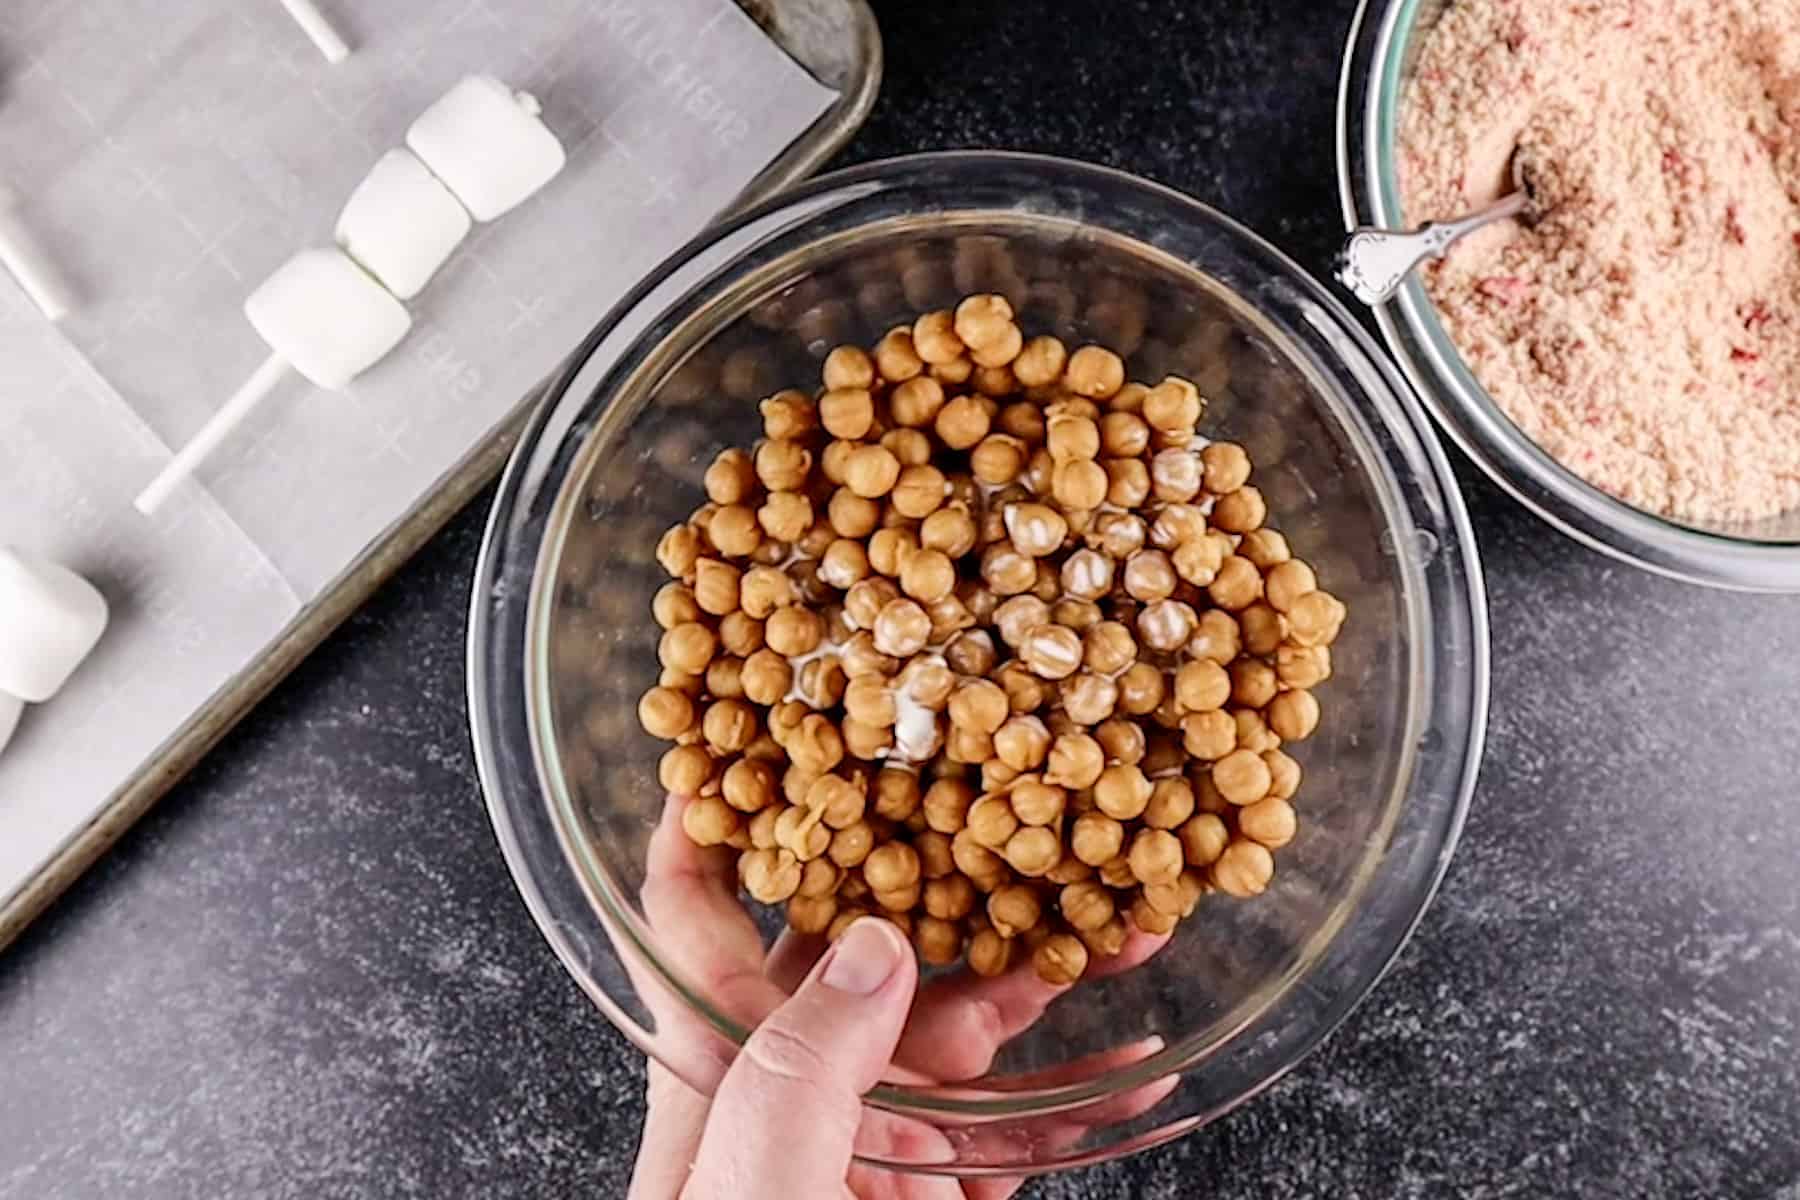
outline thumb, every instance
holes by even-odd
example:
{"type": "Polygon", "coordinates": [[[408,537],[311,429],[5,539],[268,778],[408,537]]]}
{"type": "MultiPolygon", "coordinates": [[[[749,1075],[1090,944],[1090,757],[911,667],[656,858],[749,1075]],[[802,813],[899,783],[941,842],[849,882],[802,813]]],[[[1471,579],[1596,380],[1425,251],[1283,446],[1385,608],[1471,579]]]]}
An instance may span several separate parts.
{"type": "Polygon", "coordinates": [[[726,1074],[716,1094],[686,1195],[693,1198],[729,1197],[733,1200],[841,1196],[861,1114],[861,1099],[889,1065],[916,988],[917,970],[910,946],[893,924],[878,917],[857,920],[821,959],[802,986],[754,1032],[726,1074]]]}

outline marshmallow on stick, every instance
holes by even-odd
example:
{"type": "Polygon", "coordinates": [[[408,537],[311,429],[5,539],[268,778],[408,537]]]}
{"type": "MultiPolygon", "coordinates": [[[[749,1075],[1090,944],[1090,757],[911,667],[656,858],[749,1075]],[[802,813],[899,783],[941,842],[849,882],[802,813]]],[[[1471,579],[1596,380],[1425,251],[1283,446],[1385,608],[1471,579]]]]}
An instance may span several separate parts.
{"type": "Polygon", "coordinates": [[[17,215],[15,195],[4,184],[0,184],[0,262],[48,320],[57,321],[75,305],[72,290],[38,241],[17,215]]]}
{"type": "Polygon", "coordinates": [[[338,64],[348,57],[350,51],[348,45],[326,16],[309,0],[280,0],[283,7],[330,64],[338,64]]]}
{"type": "Polygon", "coordinates": [[[390,351],[406,335],[412,320],[399,301],[416,296],[467,235],[471,217],[489,221],[516,206],[556,175],[566,159],[561,144],[539,119],[536,100],[484,75],[463,78],[412,125],[406,137],[409,148],[385,154],[353,192],[335,227],[339,249],[303,251],[281,267],[246,300],[245,315],[273,352],[137,499],[136,508],[151,515],[281,381],[290,366],[317,386],[339,391],[390,351]]]}
{"type": "Polygon", "coordinates": [[[0,750],[10,738],[25,703],[41,703],[51,699],[92,651],[108,624],[108,605],[99,591],[79,575],[58,564],[0,545],[0,750]]]}
{"type": "Polygon", "coordinates": [[[393,348],[410,328],[411,318],[403,306],[339,249],[309,249],[288,260],[251,294],[244,307],[247,318],[273,352],[137,498],[136,507],[147,515],[155,512],[180,483],[281,383],[290,367],[318,387],[338,391],[393,348]]]}
{"type": "Polygon", "coordinates": [[[415,121],[406,134],[406,144],[480,222],[490,222],[510,210],[547,184],[562,169],[567,157],[558,139],[539,119],[540,105],[529,93],[516,93],[492,76],[476,75],[464,77],[415,121]]]}
{"type": "Polygon", "coordinates": [[[0,694],[0,753],[3,753],[18,724],[24,708],[23,702],[17,698],[6,694],[0,694]]]}

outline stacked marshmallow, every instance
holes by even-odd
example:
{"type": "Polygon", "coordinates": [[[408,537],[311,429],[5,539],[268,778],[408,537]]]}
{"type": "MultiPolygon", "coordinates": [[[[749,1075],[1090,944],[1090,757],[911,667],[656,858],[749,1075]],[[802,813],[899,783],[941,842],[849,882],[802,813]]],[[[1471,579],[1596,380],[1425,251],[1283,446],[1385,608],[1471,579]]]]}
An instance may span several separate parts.
{"type": "Polygon", "coordinates": [[[5,749],[26,703],[41,703],[54,697],[93,649],[108,623],[108,605],[99,591],[77,574],[57,564],[0,545],[0,751],[5,749]]]}
{"type": "Polygon", "coordinates": [[[473,221],[491,221],[518,205],[557,175],[566,160],[562,145],[540,119],[536,101],[487,75],[464,77],[411,125],[402,148],[384,155],[354,191],[336,223],[334,248],[303,250],[281,266],[244,302],[246,317],[273,352],[136,500],[138,510],[150,514],[280,381],[289,366],[320,388],[339,391],[392,350],[407,334],[412,319],[401,302],[417,295],[467,236],[473,221]]]}
{"type": "Polygon", "coordinates": [[[561,144],[539,118],[536,102],[490,76],[466,76],[416,120],[405,135],[406,147],[387,152],[355,189],[336,224],[334,249],[305,249],[275,271],[245,302],[246,316],[275,353],[317,386],[337,391],[392,350],[410,328],[411,318],[400,302],[415,297],[467,236],[473,220],[491,221],[518,205],[552,179],[566,162],[561,144]]]}

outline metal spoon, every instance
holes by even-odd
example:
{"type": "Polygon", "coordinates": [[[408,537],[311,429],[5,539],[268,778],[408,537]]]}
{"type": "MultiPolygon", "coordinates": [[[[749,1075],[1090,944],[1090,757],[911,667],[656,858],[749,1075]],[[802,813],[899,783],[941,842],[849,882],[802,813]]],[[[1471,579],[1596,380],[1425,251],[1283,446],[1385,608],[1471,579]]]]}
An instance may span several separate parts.
{"type": "Polygon", "coordinates": [[[1451,245],[1479,228],[1518,216],[1535,218],[1535,200],[1521,153],[1515,152],[1510,166],[1515,191],[1485,209],[1460,219],[1426,224],[1411,232],[1379,230],[1368,226],[1352,231],[1334,262],[1336,278],[1362,302],[1373,307],[1390,299],[1413,270],[1428,257],[1442,257],[1451,245]]]}

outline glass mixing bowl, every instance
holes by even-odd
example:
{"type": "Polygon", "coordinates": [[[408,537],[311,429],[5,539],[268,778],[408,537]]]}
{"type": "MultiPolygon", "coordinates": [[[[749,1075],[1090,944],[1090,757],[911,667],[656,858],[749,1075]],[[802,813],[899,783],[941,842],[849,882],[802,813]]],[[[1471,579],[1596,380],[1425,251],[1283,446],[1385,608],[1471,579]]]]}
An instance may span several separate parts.
{"type": "MultiPolygon", "coordinates": [[[[1316,736],[1292,749],[1304,766],[1299,837],[1279,854],[1272,888],[1254,903],[1209,897],[1162,952],[1129,970],[1075,986],[989,1058],[980,1037],[996,1011],[966,979],[934,980],[914,1015],[915,1049],[870,1096],[859,1155],[892,1167],[970,1175],[1030,1172],[1103,1159],[1194,1129],[1268,1086],[1321,1040],[1373,986],[1414,925],[1446,867],[1466,809],[1481,751],[1489,683],[1485,604],[1472,532],[1442,453],[1366,335],[1312,279],[1244,227],[1176,193],[1109,170],[1024,155],[948,154],[897,160],[832,175],[722,223],[677,254],[600,323],[549,390],[504,476],[477,572],[470,639],[471,706],[480,771],[497,834],[520,891],[561,961],[626,1037],[697,1088],[709,1092],[795,968],[790,938],[761,966],[781,921],[765,911],[753,926],[731,899],[685,893],[651,842],[666,800],[655,782],[661,745],[638,730],[634,702],[658,671],[650,597],[665,580],[652,555],[659,533],[703,500],[701,472],[719,448],[755,439],[759,396],[817,378],[822,355],[840,340],[870,344],[893,324],[977,290],[1006,292],[1026,329],[1123,349],[1133,378],[1187,374],[1212,398],[1206,431],[1247,445],[1275,522],[1350,608],[1316,736]]],[[[1027,967],[999,984],[1014,1007],[1032,1011],[1046,998],[1027,967]]]]}
{"type": "MultiPolygon", "coordinates": [[[[1518,429],[1481,386],[1450,339],[1416,274],[1389,303],[1374,308],[1375,320],[1404,373],[1456,444],[1503,489],[1555,528],[1593,548],[1638,567],[1692,582],[1733,589],[1778,592],[1800,592],[1800,509],[1756,522],[1712,525],[1679,522],[1627,505],[1583,481],[1548,455],[1518,429]]],[[[1352,24],[1340,86],[1338,122],[1338,168],[1343,215],[1348,229],[1369,225],[1390,229],[1408,228],[1442,214],[1405,214],[1401,201],[1394,146],[1404,92],[1426,37],[1448,5],[1448,0],[1363,0],[1352,24]]]]}

